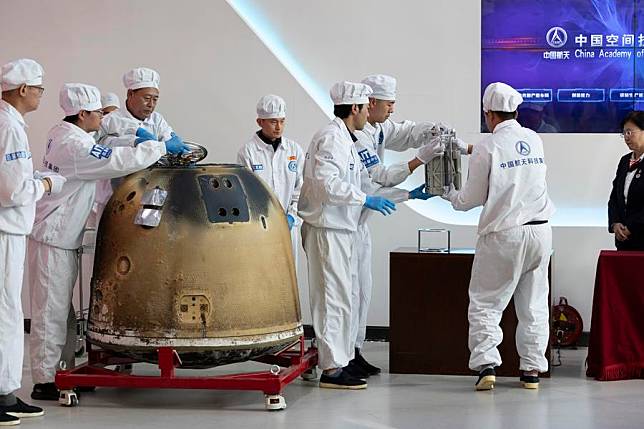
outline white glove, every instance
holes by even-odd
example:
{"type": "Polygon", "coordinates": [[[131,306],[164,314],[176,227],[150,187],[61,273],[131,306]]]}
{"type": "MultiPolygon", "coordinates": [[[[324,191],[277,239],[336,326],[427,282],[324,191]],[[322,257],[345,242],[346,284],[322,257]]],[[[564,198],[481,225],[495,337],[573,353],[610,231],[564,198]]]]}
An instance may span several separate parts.
{"type": "Polygon", "coordinates": [[[453,198],[454,198],[458,191],[456,189],[453,183],[451,183],[447,189],[447,186],[443,195],[441,195],[441,198],[451,202],[453,198]]]}
{"type": "Polygon", "coordinates": [[[418,149],[416,157],[425,164],[427,163],[436,157],[442,155],[445,149],[445,146],[440,137],[435,137],[418,149]]]}
{"type": "Polygon", "coordinates": [[[43,180],[48,180],[50,184],[50,189],[49,193],[52,194],[61,193],[63,186],[67,179],[59,174],[51,172],[43,172],[39,173],[42,177],[43,180]]]}
{"type": "Polygon", "coordinates": [[[456,139],[456,143],[461,154],[464,155],[468,155],[468,149],[469,145],[461,139],[457,137],[456,139]]]}
{"type": "Polygon", "coordinates": [[[446,132],[452,130],[452,127],[448,124],[443,122],[439,122],[435,124],[435,129],[436,127],[437,131],[441,133],[446,132]]]}
{"type": "Polygon", "coordinates": [[[418,142],[422,144],[427,142],[439,134],[437,126],[432,122],[420,122],[416,123],[412,130],[411,134],[411,138],[414,142],[418,142]]]}

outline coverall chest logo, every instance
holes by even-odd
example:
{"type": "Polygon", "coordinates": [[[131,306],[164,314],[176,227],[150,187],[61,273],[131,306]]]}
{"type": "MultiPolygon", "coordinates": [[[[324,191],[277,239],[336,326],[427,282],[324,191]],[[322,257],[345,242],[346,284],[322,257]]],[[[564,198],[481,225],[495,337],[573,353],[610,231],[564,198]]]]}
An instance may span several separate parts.
{"type": "Polygon", "coordinates": [[[530,147],[527,142],[523,141],[518,141],[515,146],[516,151],[517,151],[520,155],[525,156],[529,155],[531,151],[530,147]]]}

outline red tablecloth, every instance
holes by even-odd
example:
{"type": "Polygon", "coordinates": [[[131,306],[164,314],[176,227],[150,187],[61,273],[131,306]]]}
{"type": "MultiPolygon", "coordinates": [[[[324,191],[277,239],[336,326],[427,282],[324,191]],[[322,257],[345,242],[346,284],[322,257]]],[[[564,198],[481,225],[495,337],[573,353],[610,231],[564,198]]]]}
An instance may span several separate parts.
{"type": "Polygon", "coordinates": [[[598,261],[595,281],[592,316],[587,365],[587,375],[603,381],[637,378],[644,378],[644,252],[626,251],[601,251],[598,261]]]}

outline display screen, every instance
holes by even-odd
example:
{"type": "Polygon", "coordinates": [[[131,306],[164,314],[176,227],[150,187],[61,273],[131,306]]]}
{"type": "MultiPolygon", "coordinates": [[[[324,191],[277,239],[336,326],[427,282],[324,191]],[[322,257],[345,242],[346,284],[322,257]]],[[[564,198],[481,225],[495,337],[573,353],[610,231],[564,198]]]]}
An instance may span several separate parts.
{"type": "MultiPolygon", "coordinates": [[[[525,102],[520,106],[518,120],[522,125],[544,133],[612,133],[620,131],[620,121],[630,111],[644,109],[644,10],[644,0],[482,0],[481,94],[489,83],[500,81],[509,84],[522,93],[525,102]]],[[[487,132],[485,121],[481,119],[481,131],[487,132]]]]}

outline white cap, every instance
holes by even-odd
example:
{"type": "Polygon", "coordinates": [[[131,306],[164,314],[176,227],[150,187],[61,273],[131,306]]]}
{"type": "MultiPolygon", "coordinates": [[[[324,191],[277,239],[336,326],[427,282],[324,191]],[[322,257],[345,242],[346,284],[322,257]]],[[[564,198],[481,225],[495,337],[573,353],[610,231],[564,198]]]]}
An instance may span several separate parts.
{"type": "Polygon", "coordinates": [[[108,92],[110,93],[106,93],[101,96],[101,103],[103,107],[104,108],[112,106],[119,108],[121,107],[119,97],[114,93],[108,92]]]}
{"type": "Polygon", "coordinates": [[[373,92],[370,86],[365,84],[346,81],[342,81],[333,85],[330,91],[330,95],[334,105],[341,105],[364,104],[368,103],[369,97],[373,92]]]}
{"type": "Polygon", "coordinates": [[[159,89],[160,76],[156,71],[148,68],[141,67],[139,68],[135,68],[127,72],[123,76],[123,83],[128,90],[134,90],[142,88],[154,88],[159,89]]]}
{"type": "Polygon", "coordinates": [[[263,119],[286,118],[285,101],[280,97],[276,95],[266,95],[261,97],[256,106],[257,116],[259,119],[263,119]]]}
{"type": "Polygon", "coordinates": [[[44,73],[42,66],[35,61],[30,59],[18,59],[2,66],[0,78],[1,86],[2,91],[7,91],[15,89],[24,84],[29,85],[42,85],[44,73]]]}
{"type": "Polygon", "coordinates": [[[483,103],[483,110],[486,112],[491,111],[510,112],[514,112],[523,101],[523,99],[520,93],[510,86],[501,82],[496,82],[487,86],[484,92],[482,101],[483,103]]]}
{"type": "Polygon", "coordinates": [[[59,95],[59,103],[66,116],[70,116],[78,114],[81,110],[92,111],[98,110],[102,108],[100,91],[96,87],[78,83],[66,83],[61,88],[59,95]]]}
{"type": "Polygon", "coordinates": [[[361,82],[371,87],[373,91],[372,98],[388,101],[396,101],[396,85],[397,83],[395,78],[387,75],[378,74],[366,76],[361,82]]]}

